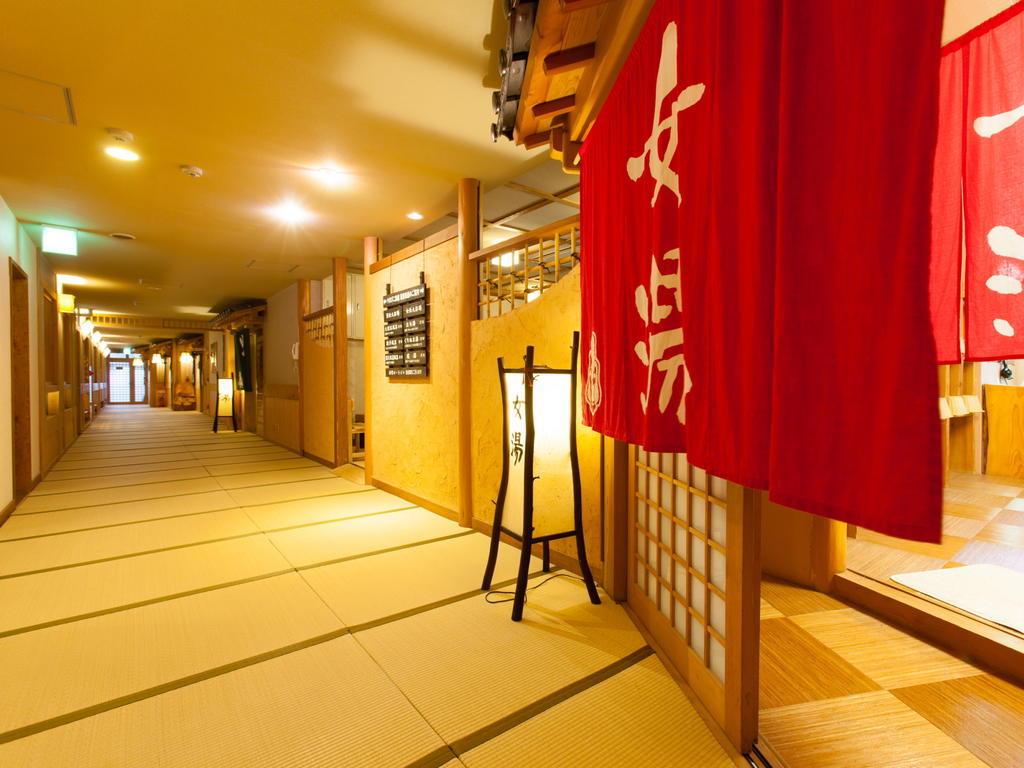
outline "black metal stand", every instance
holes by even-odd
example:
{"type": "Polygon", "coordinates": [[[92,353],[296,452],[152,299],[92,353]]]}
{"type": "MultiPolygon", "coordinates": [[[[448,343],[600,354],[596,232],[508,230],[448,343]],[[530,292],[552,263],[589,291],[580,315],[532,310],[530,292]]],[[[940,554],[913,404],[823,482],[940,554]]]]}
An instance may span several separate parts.
{"type": "Polygon", "coordinates": [[[582,519],[581,486],[576,435],[576,394],[579,333],[573,334],[571,368],[561,370],[534,366],[534,347],[527,346],[523,369],[505,369],[502,357],[497,360],[503,412],[503,444],[502,477],[497,500],[488,558],[481,588],[488,591],[493,577],[501,534],[505,533],[522,543],[513,604],[512,621],[521,621],[525,604],[530,561],[533,545],[542,544],[543,571],[550,572],[550,541],[575,536],[580,571],[592,604],[601,604],[586,555],[582,519]],[[533,473],[535,432],[534,411],[534,380],[537,375],[566,374],[571,377],[570,396],[570,459],[573,493],[573,530],[537,537],[533,535],[534,477],[533,473]],[[510,530],[503,526],[503,509],[509,482],[509,452],[507,448],[509,432],[505,373],[521,373],[525,376],[525,439],[523,449],[523,533],[510,530]]]}

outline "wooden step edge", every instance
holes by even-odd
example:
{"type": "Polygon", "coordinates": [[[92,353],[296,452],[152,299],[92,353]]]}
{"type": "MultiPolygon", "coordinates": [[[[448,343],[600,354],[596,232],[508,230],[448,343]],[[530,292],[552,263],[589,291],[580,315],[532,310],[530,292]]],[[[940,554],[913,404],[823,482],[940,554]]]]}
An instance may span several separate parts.
{"type": "Polygon", "coordinates": [[[862,607],[899,626],[969,661],[1019,683],[1024,683],[1024,639],[989,624],[866,576],[848,570],[835,575],[830,591],[838,597],[862,607]]]}

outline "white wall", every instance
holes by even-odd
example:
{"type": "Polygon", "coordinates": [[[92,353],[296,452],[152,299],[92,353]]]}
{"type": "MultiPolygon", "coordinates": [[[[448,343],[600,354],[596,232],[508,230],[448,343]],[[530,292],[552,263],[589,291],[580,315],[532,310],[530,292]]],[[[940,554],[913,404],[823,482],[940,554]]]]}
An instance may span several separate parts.
{"type": "Polygon", "coordinates": [[[40,472],[40,419],[39,316],[40,290],[38,280],[39,259],[36,248],[4,201],[0,197],[0,510],[4,509],[13,499],[11,400],[11,346],[9,260],[17,263],[29,276],[30,346],[31,431],[32,447],[32,473],[35,478],[40,472]]]}

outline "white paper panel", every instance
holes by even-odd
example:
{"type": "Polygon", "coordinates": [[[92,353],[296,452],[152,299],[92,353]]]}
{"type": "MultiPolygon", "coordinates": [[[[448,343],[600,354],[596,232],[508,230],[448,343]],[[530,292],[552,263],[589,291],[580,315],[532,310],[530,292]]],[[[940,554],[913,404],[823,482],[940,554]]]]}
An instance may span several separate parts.
{"type": "Polygon", "coordinates": [[[534,483],[534,536],[542,536],[574,530],[572,473],[570,455],[570,438],[571,376],[567,374],[542,374],[535,377],[533,386],[535,439],[533,474],[537,478],[534,483]]]}
{"type": "Polygon", "coordinates": [[[506,393],[506,422],[508,426],[508,438],[505,448],[508,459],[508,481],[503,509],[502,523],[503,527],[520,535],[523,535],[523,514],[524,468],[526,435],[525,418],[525,395],[524,378],[522,374],[505,373],[504,378],[506,393]]]}

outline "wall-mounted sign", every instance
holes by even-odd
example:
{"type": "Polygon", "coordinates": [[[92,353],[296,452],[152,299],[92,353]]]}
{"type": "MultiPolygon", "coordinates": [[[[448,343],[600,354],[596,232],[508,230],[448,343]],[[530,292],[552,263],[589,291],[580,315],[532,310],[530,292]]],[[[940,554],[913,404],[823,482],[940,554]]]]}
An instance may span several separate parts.
{"type": "Polygon", "coordinates": [[[385,327],[384,331],[385,363],[387,378],[394,379],[426,377],[429,373],[428,362],[429,336],[429,300],[428,291],[421,272],[421,284],[391,293],[389,285],[383,301],[385,327]]]}

